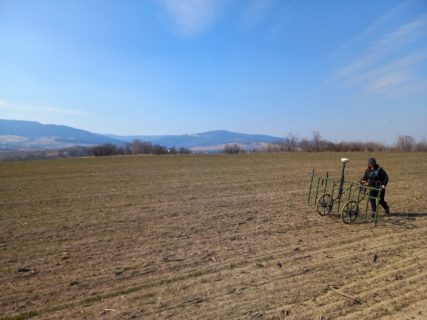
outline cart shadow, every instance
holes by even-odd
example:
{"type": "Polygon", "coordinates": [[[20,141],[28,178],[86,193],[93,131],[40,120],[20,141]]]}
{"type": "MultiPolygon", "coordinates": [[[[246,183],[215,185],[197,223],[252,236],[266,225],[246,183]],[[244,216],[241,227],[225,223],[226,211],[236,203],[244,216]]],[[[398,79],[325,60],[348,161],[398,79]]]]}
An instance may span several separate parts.
{"type": "Polygon", "coordinates": [[[413,223],[417,218],[422,217],[427,217],[427,213],[402,213],[396,212],[394,213],[390,213],[388,216],[381,219],[381,224],[386,225],[384,226],[398,227],[408,229],[415,229],[419,227],[413,223]]]}
{"type": "MultiPolygon", "coordinates": [[[[381,227],[385,227],[411,229],[415,229],[419,227],[414,223],[418,217],[419,218],[427,217],[427,212],[417,213],[411,213],[395,212],[389,214],[386,216],[380,213],[378,219],[377,226],[381,227]]],[[[364,214],[361,214],[351,225],[359,225],[374,224],[368,213],[366,222],[364,218],[364,214]]],[[[337,214],[330,214],[329,218],[333,220],[337,223],[342,223],[341,215],[337,214]]]]}
{"type": "Polygon", "coordinates": [[[418,217],[427,217],[427,212],[421,213],[401,213],[395,212],[397,213],[390,213],[389,216],[392,217],[406,217],[410,218],[415,219],[418,217]]]}

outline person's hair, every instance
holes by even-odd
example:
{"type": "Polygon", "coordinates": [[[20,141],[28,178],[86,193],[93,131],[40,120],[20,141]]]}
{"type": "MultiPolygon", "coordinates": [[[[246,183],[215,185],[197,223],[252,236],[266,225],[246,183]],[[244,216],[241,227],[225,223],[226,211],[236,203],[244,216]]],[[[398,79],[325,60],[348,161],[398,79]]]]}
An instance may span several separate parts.
{"type": "Polygon", "coordinates": [[[376,159],[374,158],[369,158],[368,161],[368,165],[375,165],[373,166],[377,165],[376,159]]]}

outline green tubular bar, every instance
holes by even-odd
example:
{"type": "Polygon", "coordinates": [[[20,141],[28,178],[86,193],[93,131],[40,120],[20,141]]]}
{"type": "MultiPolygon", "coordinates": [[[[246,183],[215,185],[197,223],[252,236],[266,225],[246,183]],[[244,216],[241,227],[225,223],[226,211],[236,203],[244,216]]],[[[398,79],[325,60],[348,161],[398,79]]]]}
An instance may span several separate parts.
{"type": "Polygon", "coordinates": [[[318,177],[317,182],[316,193],[315,198],[315,202],[317,201],[318,197],[318,193],[321,179],[322,178],[318,177]]]}
{"type": "Polygon", "coordinates": [[[369,204],[369,200],[367,197],[366,201],[365,212],[365,222],[367,222],[368,208],[369,204]]]}
{"type": "Polygon", "coordinates": [[[326,194],[327,187],[329,178],[329,174],[330,173],[326,172],[326,178],[323,180],[325,181],[324,186],[323,194],[326,194]]]}
{"type": "MultiPolygon", "coordinates": [[[[356,203],[357,206],[356,207],[357,212],[356,215],[356,219],[357,219],[360,213],[360,209],[359,205],[360,199],[360,187],[356,193],[357,194],[356,203]]],[[[356,186],[356,187],[358,186],[353,183],[351,184],[351,188],[350,190],[352,190],[352,188],[356,186]]],[[[351,191],[350,192],[351,194],[351,191]]],[[[350,200],[350,197],[349,198],[350,200]]]]}
{"type": "Polygon", "coordinates": [[[338,197],[337,195],[338,201],[338,205],[337,210],[339,213],[341,203],[341,199],[342,195],[341,190],[338,191],[338,197]]]}
{"type": "Polygon", "coordinates": [[[347,201],[350,201],[352,194],[353,183],[351,183],[349,189],[349,193],[347,201]]]}
{"type": "Polygon", "coordinates": [[[308,203],[309,205],[310,201],[312,189],[313,182],[315,174],[315,170],[313,169],[311,177],[310,185],[309,190],[308,199],[308,203]]]}
{"type": "Polygon", "coordinates": [[[334,211],[339,213],[341,208],[341,199],[345,199],[348,201],[354,200],[357,204],[360,215],[363,211],[362,207],[360,204],[366,200],[365,212],[364,217],[364,221],[367,222],[368,218],[368,212],[370,203],[370,199],[374,199],[377,205],[377,209],[374,213],[374,226],[376,226],[378,221],[378,215],[380,195],[381,189],[364,185],[362,189],[360,184],[355,182],[343,182],[343,187],[342,192],[336,188],[339,184],[341,185],[339,180],[330,178],[328,172],[326,172],[325,176],[316,176],[314,169],[311,174],[308,198],[308,205],[313,199],[316,205],[320,191],[324,194],[330,193],[332,199],[332,204],[335,210],[334,211]],[[377,195],[374,197],[369,194],[375,190],[377,195]],[[341,197],[346,193],[348,193],[344,198],[341,197]],[[336,198],[335,196],[335,192],[337,192],[336,198]]]}
{"type": "Polygon", "coordinates": [[[374,213],[374,226],[376,226],[377,222],[378,213],[380,196],[381,190],[382,189],[378,188],[366,186],[365,189],[367,190],[366,203],[365,221],[367,220],[367,216],[369,205],[369,203],[371,199],[375,200],[376,204],[376,210],[374,213]],[[375,197],[371,196],[371,191],[377,191],[375,197]]]}
{"type": "Polygon", "coordinates": [[[334,194],[336,185],[336,181],[334,179],[333,181],[331,193],[332,199],[334,199],[334,194]]]}

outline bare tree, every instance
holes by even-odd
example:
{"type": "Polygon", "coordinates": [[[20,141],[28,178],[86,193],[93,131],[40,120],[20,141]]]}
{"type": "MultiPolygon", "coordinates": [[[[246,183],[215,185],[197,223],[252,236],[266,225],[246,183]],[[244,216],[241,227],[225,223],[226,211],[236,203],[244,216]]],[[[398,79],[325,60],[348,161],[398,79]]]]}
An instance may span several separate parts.
{"type": "Polygon", "coordinates": [[[295,134],[291,133],[289,133],[287,139],[287,151],[292,152],[298,151],[297,150],[298,138],[295,134]]]}
{"type": "Polygon", "coordinates": [[[384,151],[386,150],[386,146],[384,144],[372,141],[370,141],[365,143],[365,150],[368,151],[372,152],[373,151],[384,151]]]}
{"type": "Polygon", "coordinates": [[[319,131],[313,131],[312,141],[311,142],[313,149],[312,151],[321,151],[322,137],[319,131]]]}
{"type": "Polygon", "coordinates": [[[275,141],[274,141],[268,145],[268,152],[282,152],[287,151],[287,141],[284,139],[279,139],[275,141]]]}
{"type": "Polygon", "coordinates": [[[119,154],[118,151],[118,149],[116,145],[110,143],[106,143],[106,144],[96,146],[91,148],[90,150],[92,155],[96,157],[101,156],[110,156],[119,154]]]}
{"type": "Polygon", "coordinates": [[[424,139],[416,143],[414,147],[414,151],[423,152],[427,152],[427,140],[424,139]]]}
{"type": "Polygon", "coordinates": [[[143,143],[142,141],[138,139],[134,139],[134,140],[126,145],[127,154],[128,153],[132,154],[134,155],[142,153],[143,147],[143,143]]]}
{"type": "Polygon", "coordinates": [[[239,146],[238,144],[230,145],[226,144],[223,150],[223,153],[228,155],[231,154],[235,154],[244,153],[244,149],[239,146]]]}
{"type": "Polygon", "coordinates": [[[411,151],[414,149],[415,143],[416,142],[414,137],[407,135],[403,136],[399,136],[396,141],[395,145],[396,149],[400,150],[401,151],[407,151],[405,152],[411,151]]]}
{"type": "Polygon", "coordinates": [[[180,147],[178,151],[178,153],[183,154],[191,154],[192,152],[192,150],[184,147],[180,147]]]}
{"type": "Polygon", "coordinates": [[[300,143],[300,147],[302,151],[309,152],[313,151],[312,148],[312,143],[307,139],[302,139],[300,143]]]}

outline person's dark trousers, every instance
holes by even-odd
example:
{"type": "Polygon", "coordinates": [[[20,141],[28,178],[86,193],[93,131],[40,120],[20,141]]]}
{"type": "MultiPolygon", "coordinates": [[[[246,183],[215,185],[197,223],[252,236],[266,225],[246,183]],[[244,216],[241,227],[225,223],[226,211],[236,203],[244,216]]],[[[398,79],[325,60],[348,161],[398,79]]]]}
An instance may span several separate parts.
{"type": "MultiPolygon", "coordinates": [[[[383,210],[388,210],[388,208],[389,208],[387,203],[385,200],[385,189],[381,189],[380,193],[380,197],[379,204],[385,209],[383,210]]],[[[376,201],[374,198],[370,198],[370,201],[372,212],[374,212],[377,210],[376,205],[376,201]]],[[[370,196],[372,197],[376,197],[378,195],[378,191],[376,190],[371,190],[370,192],[370,196]]]]}

